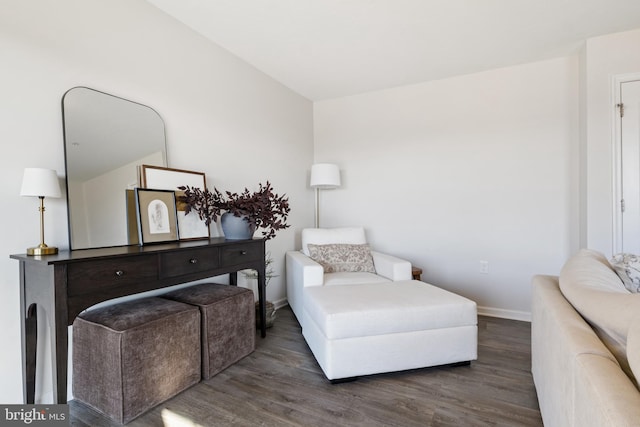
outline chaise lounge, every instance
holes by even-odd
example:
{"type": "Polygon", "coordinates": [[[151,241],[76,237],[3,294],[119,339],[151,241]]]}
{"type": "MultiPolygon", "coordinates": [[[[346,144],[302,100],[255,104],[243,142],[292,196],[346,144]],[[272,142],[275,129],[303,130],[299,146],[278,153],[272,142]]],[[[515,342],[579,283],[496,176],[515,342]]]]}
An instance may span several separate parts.
{"type": "Polygon", "coordinates": [[[302,334],[327,378],[334,381],[365,375],[442,365],[464,363],[477,359],[477,315],[475,302],[421,281],[411,280],[411,265],[407,261],[369,249],[363,228],[338,228],[334,229],[303,229],[302,234],[302,251],[291,251],[286,254],[287,288],[289,303],[302,327],[302,334]]]}

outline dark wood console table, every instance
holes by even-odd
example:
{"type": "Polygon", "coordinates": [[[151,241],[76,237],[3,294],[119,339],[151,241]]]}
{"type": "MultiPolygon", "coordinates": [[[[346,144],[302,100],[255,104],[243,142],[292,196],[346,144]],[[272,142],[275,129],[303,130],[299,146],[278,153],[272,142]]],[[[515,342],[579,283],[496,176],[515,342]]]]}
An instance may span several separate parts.
{"type": "Polygon", "coordinates": [[[35,386],[37,330],[37,306],[42,307],[47,314],[51,333],[51,356],[53,364],[53,387],[54,403],[67,403],[68,326],[72,324],[77,315],[94,304],[115,298],[229,273],[231,285],[237,285],[237,270],[255,269],[258,273],[259,312],[262,338],[266,336],[265,285],[265,244],[263,239],[245,240],[226,240],[222,237],[208,240],[190,241],[144,246],[128,246],[60,252],[55,255],[42,256],[10,255],[20,262],[20,280],[23,388],[24,403],[34,403],[35,386]]]}

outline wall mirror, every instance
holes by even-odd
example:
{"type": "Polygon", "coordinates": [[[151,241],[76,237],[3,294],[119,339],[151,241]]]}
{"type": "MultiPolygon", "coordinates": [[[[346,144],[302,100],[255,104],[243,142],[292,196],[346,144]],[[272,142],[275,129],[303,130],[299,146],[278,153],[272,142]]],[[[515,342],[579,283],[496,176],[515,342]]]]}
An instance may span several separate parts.
{"type": "Polygon", "coordinates": [[[69,242],[71,250],[137,244],[137,229],[131,223],[131,196],[139,181],[138,170],[141,164],[167,167],[164,122],[156,111],[147,106],[85,87],[75,87],[66,92],[62,99],[69,231],[69,242]]]}

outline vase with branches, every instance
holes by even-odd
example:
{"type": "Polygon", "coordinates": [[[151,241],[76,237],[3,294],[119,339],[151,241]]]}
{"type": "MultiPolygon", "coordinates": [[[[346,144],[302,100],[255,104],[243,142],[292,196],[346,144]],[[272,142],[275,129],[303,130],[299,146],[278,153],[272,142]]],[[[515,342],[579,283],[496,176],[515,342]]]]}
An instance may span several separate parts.
{"type": "Polygon", "coordinates": [[[241,193],[233,193],[229,191],[222,192],[215,187],[213,191],[187,186],[177,187],[185,193],[178,199],[186,204],[185,215],[194,212],[208,225],[212,222],[217,222],[219,217],[224,214],[230,214],[236,217],[245,219],[253,233],[257,229],[262,229],[262,236],[267,240],[275,237],[278,230],[285,229],[290,226],[286,223],[290,208],[287,195],[280,195],[274,192],[271,184],[268,180],[265,184],[259,183],[259,190],[251,192],[246,188],[241,193]]]}

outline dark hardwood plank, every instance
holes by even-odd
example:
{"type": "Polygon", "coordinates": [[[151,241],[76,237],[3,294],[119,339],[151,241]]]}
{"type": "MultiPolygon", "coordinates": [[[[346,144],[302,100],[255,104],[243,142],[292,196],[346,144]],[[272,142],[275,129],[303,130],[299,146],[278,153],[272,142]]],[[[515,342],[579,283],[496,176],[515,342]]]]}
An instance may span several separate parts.
{"type": "MultiPolygon", "coordinates": [[[[201,382],[128,424],[137,427],[183,425],[216,426],[236,425],[241,426],[514,426],[543,426],[530,371],[530,323],[479,316],[479,358],[468,366],[429,368],[363,377],[354,382],[332,384],[325,378],[302,337],[300,327],[288,306],[278,311],[278,318],[265,339],[256,338],[257,347],[255,352],[209,380],[201,382]]],[[[107,426],[116,425],[81,403],[72,401],[70,405],[71,424],[75,426],[107,426]]]]}

